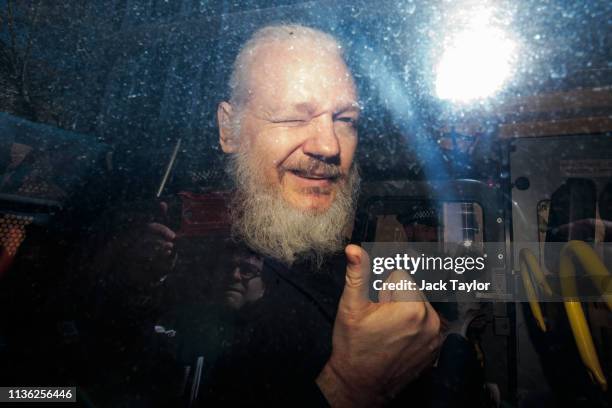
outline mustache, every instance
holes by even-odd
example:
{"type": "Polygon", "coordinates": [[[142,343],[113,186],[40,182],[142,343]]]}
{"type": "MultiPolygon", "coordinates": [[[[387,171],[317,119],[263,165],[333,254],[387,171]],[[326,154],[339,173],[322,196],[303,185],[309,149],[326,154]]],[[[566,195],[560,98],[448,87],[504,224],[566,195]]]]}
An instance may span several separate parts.
{"type": "Polygon", "coordinates": [[[326,178],[336,180],[345,176],[338,165],[327,163],[323,161],[314,159],[300,161],[294,164],[285,165],[280,168],[283,173],[288,171],[303,177],[326,178]]]}

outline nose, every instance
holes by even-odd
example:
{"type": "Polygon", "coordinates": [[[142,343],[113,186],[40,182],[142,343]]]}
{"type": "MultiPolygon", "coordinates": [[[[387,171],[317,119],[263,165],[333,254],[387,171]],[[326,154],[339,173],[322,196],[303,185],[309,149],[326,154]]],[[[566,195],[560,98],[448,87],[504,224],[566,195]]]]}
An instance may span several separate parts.
{"type": "Polygon", "coordinates": [[[242,280],[241,271],[239,266],[236,266],[233,270],[231,276],[233,282],[241,282],[242,280]]]}
{"type": "Polygon", "coordinates": [[[312,120],[312,129],[309,130],[310,133],[302,148],[305,154],[312,157],[329,162],[336,162],[339,160],[340,148],[339,142],[334,127],[334,122],[331,115],[322,115],[312,120]]]}

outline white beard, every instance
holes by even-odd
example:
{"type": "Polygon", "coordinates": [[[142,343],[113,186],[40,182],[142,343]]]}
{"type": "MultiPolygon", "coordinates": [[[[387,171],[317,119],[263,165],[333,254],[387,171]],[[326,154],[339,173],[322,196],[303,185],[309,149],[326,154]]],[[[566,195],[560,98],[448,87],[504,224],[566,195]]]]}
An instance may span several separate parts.
{"type": "Polygon", "coordinates": [[[237,191],[231,203],[232,219],[232,232],[235,238],[242,240],[252,249],[259,253],[276,259],[290,265],[297,260],[312,257],[320,264],[325,254],[336,252],[343,248],[346,228],[352,219],[360,179],[357,167],[354,163],[347,176],[336,181],[339,185],[335,198],[330,207],[325,212],[319,212],[297,209],[288,204],[281,195],[279,188],[269,188],[262,179],[262,168],[252,161],[248,153],[240,152],[232,156],[228,165],[229,174],[233,177],[237,191]]]}

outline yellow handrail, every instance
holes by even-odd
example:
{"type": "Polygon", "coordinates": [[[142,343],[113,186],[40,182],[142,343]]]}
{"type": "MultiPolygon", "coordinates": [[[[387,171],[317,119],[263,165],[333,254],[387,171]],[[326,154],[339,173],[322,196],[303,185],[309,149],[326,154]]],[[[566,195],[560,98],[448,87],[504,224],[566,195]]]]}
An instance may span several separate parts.
{"type": "MultiPolygon", "coordinates": [[[[568,242],[561,252],[561,260],[565,254],[579,262],[583,270],[589,277],[595,285],[610,310],[612,311],[612,275],[608,270],[592,247],[583,241],[574,240],[568,242]]],[[[565,280],[567,293],[563,291],[564,298],[573,297],[577,297],[575,283],[575,279],[562,279],[562,291],[563,289],[563,283],[565,280]]]]}
{"type": "Polygon", "coordinates": [[[579,263],[587,275],[591,278],[606,301],[608,306],[612,311],[612,301],[609,288],[610,282],[610,273],[590,246],[582,241],[569,241],[561,252],[559,276],[561,280],[561,288],[564,299],[564,304],[569,322],[582,360],[592,377],[601,387],[605,391],[607,387],[607,381],[603,372],[584,313],[581,303],[577,299],[575,262],[579,263]]]}
{"type": "Polygon", "coordinates": [[[527,248],[523,248],[519,253],[520,271],[523,284],[524,285],[530,308],[538,326],[545,333],[547,330],[543,314],[537,298],[537,293],[530,276],[535,276],[536,280],[548,295],[552,295],[552,290],[546,281],[545,277],[532,251],[527,248]]]}

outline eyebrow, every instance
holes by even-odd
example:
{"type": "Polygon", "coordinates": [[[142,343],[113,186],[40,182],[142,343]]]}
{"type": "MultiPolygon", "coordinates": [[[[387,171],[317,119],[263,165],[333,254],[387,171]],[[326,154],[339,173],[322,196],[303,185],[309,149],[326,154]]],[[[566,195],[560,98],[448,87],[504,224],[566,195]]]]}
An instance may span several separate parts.
{"type": "MultiPolygon", "coordinates": [[[[360,106],[357,102],[353,102],[348,104],[343,105],[336,109],[333,114],[336,115],[343,113],[350,112],[354,112],[358,113],[362,110],[360,106]]],[[[294,109],[299,112],[303,112],[309,115],[313,115],[316,111],[316,106],[309,102],[302,102],[294,105],[294,109]]]]}
{"type": "Polygon", "coordinates": [[[304,103],[299,103],[295,105],[294,104],[294,109],[299,112],[303,112],[309,115],[315,114],[316,110],[316,109],[314,105],[308,102],[302,102],[304,103]]]}
{"type": "Polygon", "coordinates": [[[342,113],[350,112],[354,112],[359,113],[361,112],[361,107],[358,102],[354,102],[349,104],[341,106],[341,107],[334,112],[334,116],[342,113]]]}

